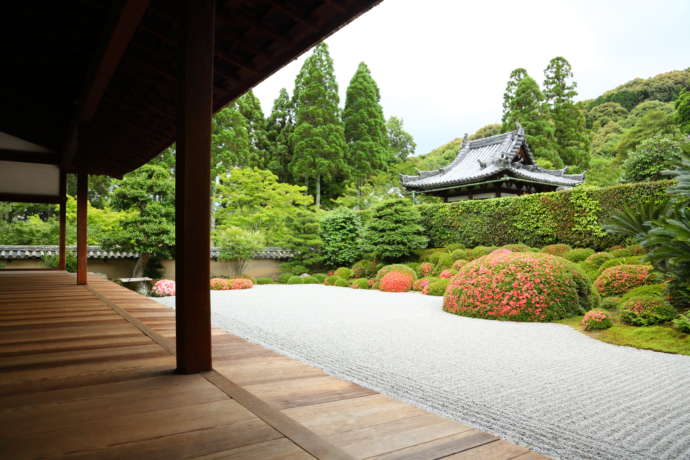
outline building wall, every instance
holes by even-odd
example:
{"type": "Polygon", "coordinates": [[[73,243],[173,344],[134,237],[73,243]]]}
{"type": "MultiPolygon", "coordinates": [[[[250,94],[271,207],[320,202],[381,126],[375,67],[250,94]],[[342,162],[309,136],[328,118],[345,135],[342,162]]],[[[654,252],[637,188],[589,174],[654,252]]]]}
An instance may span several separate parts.
{"type": "MultiPolygon", "coordinates": [[[[106,274],[109,279],[118,280],[116,279],[130,277],[136,261],[135,259],[96,259],[88,261],[88,272],[106,274]]],[[[249,262],[245,273],[256,278],[261,277],[268,277],[275,278],[281,273],[280,266],[281,261],[272,259],[256,259],[249,262]]],[[[30,259],[16,260],[0,260],[0,265],[4,265],[4,269],[47,268],[40,259],[30,259]]],[[[210,272],[212,276],[230,277],[232,272],[231,263],[211,260],[210,272]]],[[[175,279],[175,260],[163,260],[163,277],[169,279],[175,279]]]]}

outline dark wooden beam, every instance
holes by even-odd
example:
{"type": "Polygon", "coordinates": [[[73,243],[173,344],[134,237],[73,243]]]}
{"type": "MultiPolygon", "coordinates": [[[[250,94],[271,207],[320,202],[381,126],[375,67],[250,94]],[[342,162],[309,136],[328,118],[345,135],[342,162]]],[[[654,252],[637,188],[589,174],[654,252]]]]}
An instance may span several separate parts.
{"type": "Polygon", "coordinates": [[[180,12],[181,24],[179,40],[176,175],[176,341],[177,371],[181,373],[196,373],[211,370],[211,328],[209,283],[210,273],[209,259],[210,247],[210,175],[211,121],[213,101],[213,77],[215,0],[180,0],[180,12]]]}
{"type": "MultiPolygon", "coordinates": [[[[104,30],[103,46],[91,65],[88,72],[86,82],[82,91],[77,112],[70,126],[66,141],[68,148],[64,149],[61,165],[65,168],[71,167],[75,157],[77,149],[73,139],[76,135],[75,133],[81,123],[88,121],[94,116],[103,95],[149,5],[149,0],[127,0],[110,16],[114,19],[104,30]]],[[[118,6],[122,4],[115,2],[118,6]]]]}
{"type": "Polygon", "coordinates": [[[38,203],[55,204],[59,203],[60,198],[56,195],[42,195],[22,194],[4,193],[0,193],[0,202],[21,202],[38,203]]]}
{"type": "Polygon", "coordinates": [[[24,151],[11,149],[4,149],[0,148],[0,160],[5,161],[11,161],[31,163],[58,164],[60,159],[56,153],[24,151]]]}
{"type": "Polygon", "coordinates": [[[66,174],[62,171],[60,172],[59,193],[60,197],[59,208],[59,232],[58,255],[58,270],[66,270],[66,174]]]}
{"type": "Polygon", "coordinates": [[[78,173],[77,176],[77,284],[87,284],[87,255],[88,251],[87,244],[87,214],[88,192],[88,175],[84,173],[78,173]]]}

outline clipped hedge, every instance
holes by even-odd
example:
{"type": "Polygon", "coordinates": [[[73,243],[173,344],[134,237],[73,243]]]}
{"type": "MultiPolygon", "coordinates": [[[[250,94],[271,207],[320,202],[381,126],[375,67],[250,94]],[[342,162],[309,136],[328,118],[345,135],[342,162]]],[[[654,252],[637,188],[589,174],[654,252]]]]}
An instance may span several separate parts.
{"type": "Polygon", "coordinates": [[[624,242],[622,237],[606,233],[601,226],[613,213],[625,207],[635,207],[647,203],[663,201],[671,181],[658,181],[599,188],[578,187],[571,190],[486,200],[469,200],[452,203],[437,203],[420,205],[421,221],[430,240],[429,247],[440,247],[455,243],[461,243],[468,247],[481,246],[501,246],[506,244],[523,243],[533,247],[541,247],[556,243],[567,244],[574,247],[586,247],[602,250],[624,242]]]}

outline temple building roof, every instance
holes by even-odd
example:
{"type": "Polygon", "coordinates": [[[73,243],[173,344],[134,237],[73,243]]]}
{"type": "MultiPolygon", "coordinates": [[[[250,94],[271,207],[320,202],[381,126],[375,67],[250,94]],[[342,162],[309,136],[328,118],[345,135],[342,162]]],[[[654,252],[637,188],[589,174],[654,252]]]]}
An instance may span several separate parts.
{"type": "Polygon", "coordinates": [[[519,125],[517,130],[485,138],[469,141],[466,136],[456,157],[448,166],[433,171],[419,171],[417,176],[401,175],[401,184],[410,191],[429,191],[437,189],[474,184],[500,177],[508,176],[516,180],[569,188],[584,182],[584,174],[566,174],[564,169],[551,170],[542,168],[536,165],[530,148],[526,141],[524,129],[519,125]]]}

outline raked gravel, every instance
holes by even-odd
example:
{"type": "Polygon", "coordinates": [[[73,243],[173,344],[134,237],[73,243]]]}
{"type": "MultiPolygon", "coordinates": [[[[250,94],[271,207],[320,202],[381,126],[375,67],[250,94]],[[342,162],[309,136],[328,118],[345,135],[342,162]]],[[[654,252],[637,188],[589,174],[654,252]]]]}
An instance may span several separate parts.
{"type": "MultiPolygon", "coordinates": [[[[248,290],[212,291],[213,324],[234,334],[320,368],[329,373],[536,450],[551,457],[573,459],[690,459],[690,357],[616,346],[597,341],[564,325],[504,322],[459,317],[441,311],[442,298],[412,293],[395,293],[313,285],[261,285],[248,290]]],[[[156,299],[169,306],[174,306],[174,297],[156,299]]]]}

